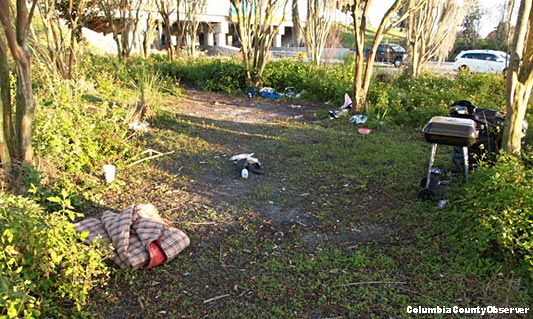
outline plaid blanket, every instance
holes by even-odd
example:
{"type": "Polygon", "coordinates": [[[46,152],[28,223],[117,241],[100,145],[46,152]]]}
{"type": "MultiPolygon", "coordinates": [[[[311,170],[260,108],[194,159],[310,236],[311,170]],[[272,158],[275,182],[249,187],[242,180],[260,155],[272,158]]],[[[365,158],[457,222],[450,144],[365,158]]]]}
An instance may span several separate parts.
{"type": "Polygon", "coordinates": [[[85,241],[89,243],[95,240],[110,242],[114,248],[114,255],[113,260],[120,268],[124,269],[129,267],[135,270],[143,267],[150,268],[164,262],[170,261],[190,244],[188,236],[180,230],[169,226],[158,214],[156,208],[151,204],[136,204],[128,207],[120,213],[105,211],[100,218],[87,218],[75,224],[76,232],[89,232],[85,241]]]}

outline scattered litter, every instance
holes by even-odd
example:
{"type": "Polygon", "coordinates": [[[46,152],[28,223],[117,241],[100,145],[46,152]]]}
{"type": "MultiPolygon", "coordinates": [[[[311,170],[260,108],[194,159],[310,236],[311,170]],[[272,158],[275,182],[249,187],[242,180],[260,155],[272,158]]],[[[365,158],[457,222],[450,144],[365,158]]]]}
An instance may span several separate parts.
{"type": "Polygon", "coordinates": [[[329,110],[330,119],[337,119],[343,115],[344,114],[348,113],[348,110],[346,109],[340,109],[333,111],[334,110],[329,110]]]}
{"type": "Polygon", "coordinates": [[[103,165],[104,175],[105,173],[105,178],[108,183],[112,183],[114,181],[115,177],[116,169],[115,165],[107,164],[109,165],[103,165]]]}
{"type": "Polygon", "coordinates": [[[335,119],[339,118],[342,114],[347,113],[349,109],[351,109],[353,104],[351,99],[347,93],[345,93],[344,99],[345,99],[344,103],[341,107],[336,110],[330,110],[328,111],[331,119],[335,119]]]}
{"type": "Polygon", "coordinates": [[[290,108],[297,109],[301,108],[301,105],[296,105],[292,104],[288,106],[290,106],[290,108]]]}
{"type": "Polygon", "coordinates": [[[275,99],[279,98],[279,95],[276,93],[274,88],[269,87],[265,87],[258,91],[260,92],[262,97],[271,98],[271,99],[275,99]]]}
{"type": "Polygon", "coordinates": [[[371,133],[371,129],[369,128],[359,128],[358,131],[360,134],[367,135],[371,133]]]}
{"type": "Polygon", "coordinates": [[[243,153],[241,154],[235,155],[230,158],[229,160],[234,162],[239,160],[245,158],[247,159],[252,157],[255,154],[253,153],[243,153]]]}
{"type": "Polygon", "coordinates": [[[294,90],[294,87],[289,87],[285,88],[285,93],[277,93],[281,96],[285,96],[289,98],[297,98],[295,99],[301,98],[301,96],[305,91],[306,90],[302,90],[300,93],[296,93],[294,90]]]}
{"type": "Polygon", "coordinates": [[[437,205],[437,206],[439,209],[443,209],[447,204],[447,200],[443,200],[445,199],[441,200],[440,200],[437,205]]]}
{"type": "Polygon", "coordinates": [[[247,179],[249,175],[249,173],[247,169],[245,168],[244,167],[241,171],[241,177],[245,179],[247,179]]]}
{"type": "Polygon", "coordinates": [[[367,116],[360,114],[355,114],[357,115],[353,115],[350,119],[350,122],[356,124],[363,124],[367,122],[368,118],[367,116]]]}
{"type": "Polygon", "coordinates": [[[129,124],[129,129],[132,130],[137,131],[148,132],[148,128],[150,124],[146,122],[134,122],[129,124]]]}
{"type": "Polygon", "coordinates": [[[236,170],[240,173],[242,178],[248,178],[250,172],[257,174],[263,174],[264,172],[262,168],[261,164],[257,158],[253,157],[254,153],[241,153],[243,154],[234,155],[229,159],[236,164],[236,170]]]}
{"type": "Polygon", "coordinates": [[[270,87],[263,87],[259,91],[255,85],[248,89],[247,94],[247,98],[251,99],[257,96],[265,97],[266,98],[277,99],[281,97],[294,98],[299,99],[306,90],[302,90],[299,94],[294,91],[294,87],[289,87],[285,88],[284,92],[277,92],[274,88],[270,87]]]}

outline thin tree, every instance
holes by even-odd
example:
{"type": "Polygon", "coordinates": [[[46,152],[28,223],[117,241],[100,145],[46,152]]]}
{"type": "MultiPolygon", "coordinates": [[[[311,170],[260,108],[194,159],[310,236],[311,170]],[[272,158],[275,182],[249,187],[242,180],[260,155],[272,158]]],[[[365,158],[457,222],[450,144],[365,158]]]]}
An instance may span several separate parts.
{"type": "Polygon", "coordinates": [[[376,31],[374,39],[368,55],[365,57],[364,53],[366,28],[369,21],[369,11],[373,0],[354,0],[345,2],[343,6],[343,11],[352,15],[356,44],[354,85],[355,111],[361,111],[365,105],[367,93],[369,89],[374,61],[378,46],[385,34],[392,30],[408,17],[410,13],[416,10],[425,3],[426,0],[417,0],[412,3],[408,0],[395,0],[384,15],[376,31]],[[408,8],[401,13],[399,12],[402,7],[408,8]]]}
{"type": "MultiPolygon", "coordinates": [[[[458,26],[462,23],[468,7],[467,3],[445,0],[428,0],[417,11],[410,14],[408,19],[407,28],[407,40],[409,56],[408,73],[414,77],[418,77],[421,73],[425,64],[430,60],[435,58],[441,61],[447,57],[454,45],[458,26]]],[[[416,0],[411,0],[411,7],[416,0]]]]}
{"type": "Polygon", "coordinates": [[[12,5],[13,1],[5,0],[0,0],[0,58],[0,112],[2,116],[0,123],[0,159],[4,173],[4,178],[10,185],[20,173],[19,166],[13,163],[33,163],[33,150],[31,142],[32,127],[36,105],[32,90],[31,73],[31,58],[28,43],[29,30],[36,5],[34,1],[29,11],[26,0],[18,0],[12,5]],[[11,71],[9,61],[11,57],[15,63],[14,72],[16,79],[16,93],[14,105],[11,101],[11,71]]]}
{"type": "MultiPolygon", "coordinates": [[[[172,32],[172,26],[170,21],[170,17],[177,8],[173,5],[173,0],[156,0],[157,8],[161,16],[166,35],[165,38],[165,46],[167,49],[167,56],[169,61],[172,61],[174,57],[174,49],[171,38],[172,32]]],[[[179,4],[180,0],[178,0],[178,8],[179,4]]],[[[163,30],[159,30],[160,32],[163,30]]]]}
{"type": "Polygon", "coordinates": [[[140,7],[139,5],[142,1],[133,2],[133,0],[98,0],[98,4],[101,11],[103,13],[108,25],[111,29],[117,48],[117,54],[120,60],[129,58],[132,51],[134,40],[133,36],[137,22],[135,13],[140,7]]]}
{"type": "Polygon", "coordinates": [[[304,39],[307,46],[308,54],[312,64],[319,65],[324,48],[330,32],[334,16],[334,12],[336,8],[336,2],[329,0],[307,0],[305,27],[300,22],[297,26],[304,39]]]}
{"type": "Polygon", "coordinates": [[[292,15],[293,29],[292,38],[293,46],[297,48],[300,47],[301,42],[302,40],[302,36],[299,27],[301,23],[299,11],[299,7],[298,0],[292,0],[292,15]]]}
{"type": "Polygon", "coordinates": [[[155,0],[150,0],[146,1],[139,1],[143,3],[141,10],[137,12],[137,19],[141,24],[141,15],[140,17],[139,12],[143,10],[146,14],[145,19],[142,21],[145,25],[145,27],[141,29],[139,38],[142,39],[141,44],[141,56],[145,58],[150,57],[150,51],[153,40],[154,39],[156,18],[154,12],[158,12],[155,10],[156,6],[155,0]]]}
{"type": "Polygon", "coordinates": [[[53,75],[59,75],[65,79],[70,80],[75,79],[73,74],[77,63],[77,52],[78,40],[81,35],[81,26],[88,17],[97,13],[88,6],[89,2],[86,0],[65,0],[61,1],[45,0],[36,0],[42,18],[40,20],[46,40],[46,49],[41,46],[40,39],[40,35],[36,34],[35,30],[31,27],[31,33],[34,40],[34,46],[39,54],[38,57],[44,60],[44,64],[53,75]],[[65,29],[62,20],[67,22],[68,29],[65,29]],[[64,31],[69,30],[69,32],[64,31]]]}
{"type": "Polygon", "coordinates": [[[485,13],[481,7],[478,0],[473,2],[473,7],[469,13],[465,17],[462,24],[463,30],[461,34],[461,37],[466,40],[470,48],[475,48],[477,45],[479,34],[481,20],[485,13]]]}
{"type": "Polygon", "coordinates": [[[503,144],[504,148],[508,153],[520,156],[521,151],[522,129],[528,103],[531,93],[533,85],[533,13],[532,2],[529,0],[521,0],[520,4],[511,53],[511,59],[507,73],[506,86],[506,123],[503,136],[503,144]]]}
{"type": "Polygon", "coordinates": [[[185,36],[185,45],[186,51],[189,56],[194,56],[195,51],[196,39],[198,33],[198,29],[200,24],[200,16],[207,5],[207,0],[190,0],[188,1],[184,1],[184,12],[183,29],[185,36]]]}
{"type": "Polygon", "coordinates": [[[269,58],[269,52],[275,36],[279,31],[285,18],[288,1],[282,0],[230,0],[237,16],[238,32],[241,42],[241,48],[247,81],[250,86],[254,85],[257,86],[261,83],[264,70],[269,58]],[[278,24],[274,26],[274,19],[278,24]]]}

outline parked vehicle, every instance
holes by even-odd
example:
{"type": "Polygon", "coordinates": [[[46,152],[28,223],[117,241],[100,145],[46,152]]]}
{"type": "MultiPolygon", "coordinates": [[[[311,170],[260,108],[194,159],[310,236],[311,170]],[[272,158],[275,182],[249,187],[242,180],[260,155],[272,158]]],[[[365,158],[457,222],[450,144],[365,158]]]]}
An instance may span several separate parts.
{"type": "MultiPolygon", "coordinates": [[[[376,51],[375,60],[376,62],[380,62],[394,64],[395,67],[399,67],[407,63],[407,52],[401,45],[395,44],[379,44],[376,51]]],[[[364,52],[366,58],[370,53],[370,48],[366,48],[364,52]]]]}
{"type": "Polygon", "coordinates": [[[459,53],[455,59],[453,69],[457,71],[467,71],[483,73],[491,73],[506,72],[510,59],[509,55],[502,51],[488,50],[467,50],[459,53]]]}

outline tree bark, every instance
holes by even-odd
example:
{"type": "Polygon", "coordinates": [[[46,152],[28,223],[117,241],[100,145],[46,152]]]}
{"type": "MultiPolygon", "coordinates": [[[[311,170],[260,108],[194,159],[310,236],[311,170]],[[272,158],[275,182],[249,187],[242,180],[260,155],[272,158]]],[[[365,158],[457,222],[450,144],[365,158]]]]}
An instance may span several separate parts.
{"type": "Polygon", "coordinates": [[[529,99],[533,85],[533,12],[532,5],[530,0],[521,0],[520,5],[511,54],[511,59],[507,73],[506,88],[506,110],[507,108],[506,123],[503,136],[504,150],[509,153],[520,157],[521,150],[522,132],[523,123],[529,99]]]}
{"type": "Polygon", "coordinates": [[[7,55],[7,48],[2,38],[0,38],[0,116],[0,162],[4,169],[4,179],[9,181],[11,174],[12,161],[11,156],[13,152],[14,137],[11,116],[11,105],[10,82],[10,73],[7,55]]]}
{"type": "Polygon", "coordinates": [[[268,55],[275,36],[281,27],[284,20],[288,1],[280,0],[262,0],[247,2],[240,0],[230,0],[237,14],[238,31],[242,45],[241,47],[244,65],[248,84],[251,86],[259,86],[262,80],[262,74],[268,61],[268,55]],[[278,12],[284,13],[276,27],[274,24],[274,15],[278,12]]]}
{"type": "Polygon", "coordinates": [[[396,20],[392,21],[392,17],[399,12],[400,8],[408,4],[408,0],[395,0],[383,17],[379,26],[376,31],[375,37],[372,45],[366,58],[365,59],[364,53],[365,35],[366,27],[372,0],[353,0],[343,7],[343,11],[349,11],[352,15],[354,27],[354,33],[356,41],[356,57],[353,93],[355,100],[355,109],[358,113],[363,109],[366,101],[367,93],[369,89],[373,66],[377,48],[385,34],[397,26],[408,17],[410,13],[420,8],[427,0],[417,0],[415,5],[411,6],[401,15],[396,20]]]}
{"type": "Polygon", "coordinates": [[[27,41],[31,20],[37,2],[34,2],[29,12],[25,0],[16,0],[16,12],[12,11],[9,5],[9,1],[3,0],[0,3],[0,21],[3,26],[3,35],[0,46],[0,62],[1,66],[0,75],[7,82],[0,85],[2,92],[1,96],[2,104],[2,140],[3,145],[1,151],[4,170],[14,172],[15,177],[20,173],[13,164],[15,160],[24,163],[33,164],[33,150],[31,142],[32,130],[35,108],[35,103],[31,83],[31,60],[27,41]],[[13,129],[14,135],[10,137],[10,123],[12,104],[7,98],[6,87],[9,87],[9,74],[5,73],[10,69],[5,67],[8,50],[15,62],[15,72],[17,80],[15,102],[15,125],[13,129]]]}

